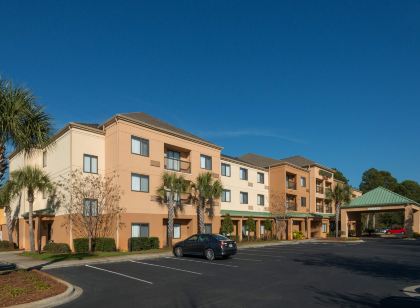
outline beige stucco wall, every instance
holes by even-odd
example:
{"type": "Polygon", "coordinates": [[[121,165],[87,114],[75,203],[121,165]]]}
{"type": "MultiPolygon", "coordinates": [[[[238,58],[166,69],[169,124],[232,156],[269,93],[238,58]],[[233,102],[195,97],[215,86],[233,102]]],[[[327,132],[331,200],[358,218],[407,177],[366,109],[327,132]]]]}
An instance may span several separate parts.
{"type": "MultiPolygon", "coordinates": [[[[331,171],[323,169],[317,166],[312,166],[309,168],[310,180],[310,211],[314,213],[317,212],[316,209],[316,203],[317,199],[322,199],[325,204],[326,192],[325,194],[326,182],[327,182],[331,184],[331,188],[333,188],[336,183],[334,180],[334,175],[331,171]],[[316,190],[316,184],[317,180],[322,181],[323,191],[323,193],[318,193],[316,190]],[[331,173],[332,176],[329,178],[325,178],[321,175],[320,174],[320,170],[322,170],[326,172],[331,173]]],[[[335,213],[335,209],[333,205],[332,208],[332,213],[335,213]]],[[[325,205],[324,208],[324,212],[326,212],[325,209],[325,205]]]]}
{"type": "Polygon", "coordinates": [[[249,165],[222,158],[222,162],[231,166],[231,176],[221,176],[221,180],[224,188],[231,191],[231,202],[221,202],[221,209],[226,210],[248,211],[255,212],[269,212],[269,195],[268,191],[269,185],[269,179],[268,172],[258,168],[254,168],[249,165]],[[240,204],[240,192],[248,192],[248,204],[240,204]],[[240,180],[240,168],[244,168],[248,170],[248,180],[240,180]],[[257,205],[257,195],[259,194],[264,195],[264,205],[257,205]],[[258,183],[257,180],[257,173],[260,172],[264,174],[264,184],[258,183]]]}

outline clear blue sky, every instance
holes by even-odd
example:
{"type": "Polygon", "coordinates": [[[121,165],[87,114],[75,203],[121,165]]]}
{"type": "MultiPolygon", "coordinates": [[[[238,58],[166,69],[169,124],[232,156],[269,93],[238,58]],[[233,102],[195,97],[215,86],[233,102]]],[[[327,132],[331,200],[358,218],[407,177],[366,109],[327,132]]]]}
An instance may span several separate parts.
{"type": "Polygon", "coordinates": [[[30,88],[53,117],[57,128],[70,121],[101,122],[118,112],[144,111],[215,142],[225,148],[224,153],[234,155],[252,152],[279,158],[299,154],[329,166],[341,169],[351,180],[352,185],[359,185],[362,172],[371,167],[389,170],[400,180],[409,179],[420,180],[420,1],[330,1],[116,1],[112,3],[88,1],[2,1],[0,12],[0,75],[30,88]]]}

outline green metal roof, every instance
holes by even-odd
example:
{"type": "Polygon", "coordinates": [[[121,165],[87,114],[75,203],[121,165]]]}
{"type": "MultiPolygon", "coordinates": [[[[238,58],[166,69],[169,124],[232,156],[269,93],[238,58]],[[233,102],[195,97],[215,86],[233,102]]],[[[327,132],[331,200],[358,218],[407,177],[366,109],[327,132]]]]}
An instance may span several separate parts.
{"type": "Polygon", "coordinates": [[[378,187],[366,193],[361,196],[354,199],[347,205],[341,207],[344,208],[363,207],[376,206],[387,206],[398,205],[413,204],[420,205],[416,202],[410,199],[400,195],[387,189],[383,187],[378,187]]]}
{"type": "Polygon", "coordinates": [[[314,217],[313,214],[309,213],[297,212],[289,212],[285,215],[289,218],[310,218],[314,217]]]}
{"type": "Polygon", "coordinates": [[[246,211],[228,210],[221,210],[221,214],[224,215],[228,214],[231,216],[237,216],[252,217],[272,217],[272,214],[268,212],[262,212],[246,211]]]}
{"type": "Polygon", "coordinates": [[[331,213],[314,213],[316,214],[312,214],[316,217],[327,218],[331,218],[335,217],[335,214],[331,213]]]}

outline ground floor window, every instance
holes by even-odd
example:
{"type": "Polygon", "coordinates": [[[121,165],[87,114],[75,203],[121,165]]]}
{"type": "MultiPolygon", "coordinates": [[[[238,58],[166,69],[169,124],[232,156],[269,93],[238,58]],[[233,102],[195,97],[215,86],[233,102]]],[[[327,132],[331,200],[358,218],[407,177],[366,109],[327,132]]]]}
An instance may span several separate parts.
{"type": "Polygon", "coordinates": [[[181,238],[181,225],[177,223],[175,225],[174,223],[173,237],[174,239],[178,239],[181,238]]]}
{"type": "Polygon", "coordinates": [[[212,234],[212,224],[205,224],[205,233],[208,234],[212,234]]]}
{"type": "Polygon", "coordinates": [[[323,233],[327,233],[327,225],[328,224],[324,223],[322,225],[322,231],[323,233]]]}
{"type": "Polygon", "coordinates": [[[133,237],[149,237],[149,224],[137,223],[136,224],[132,224],[132,228],[131,235],[133,237]]]}
{"type": "Polygon", "coordinates": [[[260,234],[263,235],[265,234],[265,228],[264,224],[261,224],[260,227],[260,234]]]}

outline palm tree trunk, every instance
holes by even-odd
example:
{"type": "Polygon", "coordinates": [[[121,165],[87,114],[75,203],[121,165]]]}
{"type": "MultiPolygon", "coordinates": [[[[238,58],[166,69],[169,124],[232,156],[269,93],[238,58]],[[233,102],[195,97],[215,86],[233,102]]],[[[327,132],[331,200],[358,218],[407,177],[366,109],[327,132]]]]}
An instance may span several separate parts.
{"type": "Polygon", "coordinates": [[[200,203],[198,209],[198,217],[199,229],[199,233],[205,233],[205,222],[204,211],[205,203],[204,205],[204,200],[200,200],[200,203]]]}
{"type": "Polygon", "coordinates": [[[6,148],[5,144],[0,144],[0,182],[1,182],[5,174],[7,167],[6,149],[6,148]]]}
{"type": "Polygon", "coordinates": [[[5,209],[7,225],[8,233],[9,242],[13,242],[13,223],[12,219],[11,210],[10,206],[6,206],[5,209]]]}
{"type": "Polygon", "coordinates": [[[340,204],[339,201],[336,205],[336,211],[335,224],[336,238],[339,238],[339,226],[340,210],[340,204]]]}
{"type": "Polygon", "coordinates": [[[172,198],[172,196],[170,202],[169,200],[168,209],[168,217],[167,236],[167,246],[170,248],[172,248],[173,231],[174,227],[174,215],[175,217],[174,204],[172,198]]]}
{"type": "Polygon", "coordinates": [[[33,206],[34,198],[32,193],[28,192],[29,211],[29,232],[30,244],[30,248],[31,252],[35,252],[35,242],[34,238],[33,219],[33,206]]]}

